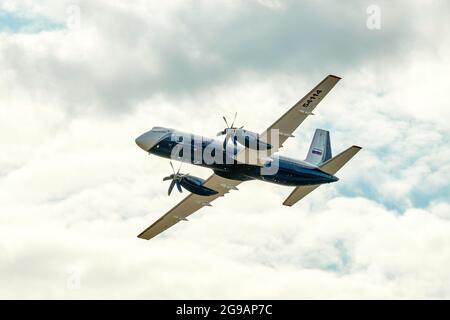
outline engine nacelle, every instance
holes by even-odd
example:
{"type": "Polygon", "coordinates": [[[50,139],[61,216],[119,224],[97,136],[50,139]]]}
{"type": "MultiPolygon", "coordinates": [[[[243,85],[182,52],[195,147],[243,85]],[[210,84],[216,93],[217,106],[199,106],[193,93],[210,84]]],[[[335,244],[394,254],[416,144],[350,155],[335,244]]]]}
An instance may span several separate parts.
{"type": "Polygon", "coordinates": [[[272,145],[265,142],[260,139],[260,135],[256,133],[243,129],[239,129],[237,130],[236,131],[235,138],[238,143],[246,147],[247,148],[255,150],[270,150],[272,147],[272,145]]]}
{"type": "Polygon", "coordinates": [[[180,180],[180,185],[187,190],[195,194],[203,196],[208,196],[218,194],[218,192],[214,190],[203,185],[203,183],[206,181],[202,179],[194,176],[187,175],[187,176],[182,177],[181,182],[180,180]]]}

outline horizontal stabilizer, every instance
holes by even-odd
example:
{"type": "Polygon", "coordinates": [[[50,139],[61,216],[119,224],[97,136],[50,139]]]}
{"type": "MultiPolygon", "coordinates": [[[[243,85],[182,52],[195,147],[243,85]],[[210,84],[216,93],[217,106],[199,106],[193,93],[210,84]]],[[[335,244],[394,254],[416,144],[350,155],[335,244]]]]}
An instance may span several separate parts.
{"type": "Polygon", "coordinates": [[[320,164],[320,169],[325,172],[333,175],[339,171],[353,156],[361,150],[361,147],[357,146],[353,146],[342,152],[333,158],[325,162],[321,165],[320,164]]]}
{"type": "MultiPolygon", "coordinates": [[[[353,146],[342,152],[335,157],[327,161],[320,166],[320,169],[325,172],[333,175],[337,172],[357,153],[361,150],[361,147],[353,146]]],[[[314,190],[321,185],[313,185],[309,186],[302,186],[296,187],[292,193],[288,197],[284,202],[283,205],[290,206],[294,205],[296,203],[314,190]]]]}
{"type": "Polygon", "coordinates": [[[287,206],[291,206],[293,205],[300,200],[310,193],[318,187],[321,185],[311,185],[309,186],[304,186],[296,187],[294,190],[283,203],[283,205],[287,206]]]}

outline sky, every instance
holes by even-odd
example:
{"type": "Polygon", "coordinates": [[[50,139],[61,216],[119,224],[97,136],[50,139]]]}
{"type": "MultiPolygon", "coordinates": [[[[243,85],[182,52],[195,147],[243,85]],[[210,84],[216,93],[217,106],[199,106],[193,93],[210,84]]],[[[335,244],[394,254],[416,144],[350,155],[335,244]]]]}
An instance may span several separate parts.
{"type": "MultiPolygon", "coordinates": [[[[198,1],[68,1],[0,0],[0,146],[0,299],[77,299],[81,298],[192,299],[450,299],[450,161],[449,136],[450,110],[447,97],[450,87],[449,1],[331,1],[236,0],[198,1]],[[172,172],[167,160],[146,154],[134,144],[135,137],[157,125],[212,137],[224,126],[222,118],[238,112],[237,124],[261,133],[329,73],[343,78],[282,149],[280,154],[303,159],[316,128],[330,130],[334,154],[354,144],[364,147],[338,175],[340,182],[322,186],[292,208],[281,205],[292,188],[252,181],[243,183],[239,188],[151,241],[138,240],[137,235],[181,200],[186,194],[167,195],[168,184],[161,179],[172,172]]],[[[210,170],[185,164],[182,170],[206,179],[211,174],[210,170]]]]}

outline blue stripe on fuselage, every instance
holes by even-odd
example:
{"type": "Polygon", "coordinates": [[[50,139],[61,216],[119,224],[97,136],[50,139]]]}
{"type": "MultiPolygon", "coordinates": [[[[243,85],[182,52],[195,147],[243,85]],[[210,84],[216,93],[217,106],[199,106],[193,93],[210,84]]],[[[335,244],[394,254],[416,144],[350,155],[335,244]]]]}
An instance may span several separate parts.
{"type": "Polygon", "coordinates": [[[231,158],[219,147],[215,150],[222,152],[222,163],[217,163],[207,164],[201,156],[208,145],[212,143],[216,143],[220,146],[220,142],[211,139],[195,140],[198,141],[203,141],[201,145],[194,145],[193,140],[184,142],[172,141],[173,137],[169,134],[148,151],[151,153],[166,158],[187,162],[212,169],[218,175],[226,178],[243,181],[256,179],[277,184],[291,186],[295,186],[319,184],[328,183],[336,181],[334,177],[309,164],[305,164],[300,161],[281,156],[277,156],[278,164],[278,169],[275,174],[262,175],[262,168],[258,166],[243,164],[230,161],[231,158]],[[185,149],[190,150],[190,158],[182,154],[182,157],[178,157],[171,158],[172,152],[177,145],[182,145],[185,149]],[[197,157],[194,156],[197,151],[197,157]],[[229,162],[226,162],[227,158],[229,162]]]}

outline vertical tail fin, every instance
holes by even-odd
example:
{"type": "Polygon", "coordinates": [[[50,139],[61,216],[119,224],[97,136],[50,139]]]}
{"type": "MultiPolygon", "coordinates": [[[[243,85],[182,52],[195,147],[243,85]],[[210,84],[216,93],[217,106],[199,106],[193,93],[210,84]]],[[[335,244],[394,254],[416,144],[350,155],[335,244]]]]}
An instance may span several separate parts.
{"type": "Polygon", "coordinates": [[[316,129],[312,142],[305,161],[314,165],[319,165],[324,162],[332,158],[331,144],[329,131],[321,129],[316,129]]]}

